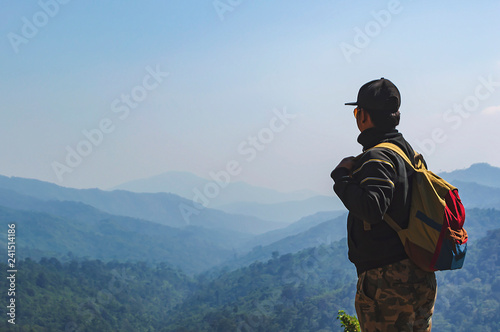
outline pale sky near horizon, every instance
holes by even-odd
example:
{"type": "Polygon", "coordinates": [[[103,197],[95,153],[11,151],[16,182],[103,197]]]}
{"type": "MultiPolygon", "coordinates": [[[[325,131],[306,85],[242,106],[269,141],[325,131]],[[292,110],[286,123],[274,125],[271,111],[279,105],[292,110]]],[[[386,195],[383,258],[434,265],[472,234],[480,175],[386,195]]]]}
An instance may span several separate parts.
{"type": "Polygon", "coordinates": [[[168,171],[187,171],[208,179],[211,173],[230,172],[232,181],[241,181],[282,191],[308,189],[324,194],[331,192],[330,172],[344,156],[357,154],[361,151],[351,107],[343,104],[355,100],[359,87],[366,82],[383,76],[393,81],[402,93],[400,130],[417,151],[422,151],[430,168],[437,172],[469,167],[472,163],[485,162],[500,168],[500,154],[496,145],[500,138],[500,46],[496,37],[500,27],[500,1],[331,1],[264,0],[146,1],[97,1],[41,0],[23,2],[1,1],[0,83],[1,111],[0,131],[1,175],[35,178],[69,187],[106,189],[131,180],[149,177],[168,171]]]}

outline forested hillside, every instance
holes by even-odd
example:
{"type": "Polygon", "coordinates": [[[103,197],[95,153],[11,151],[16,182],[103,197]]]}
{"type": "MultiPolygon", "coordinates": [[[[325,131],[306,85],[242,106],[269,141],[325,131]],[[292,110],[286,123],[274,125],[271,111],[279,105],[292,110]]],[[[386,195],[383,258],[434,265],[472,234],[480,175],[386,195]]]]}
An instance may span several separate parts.
{"type": "MultiPolygon", "coordinates": [[[[112,204],[133,196],[124,192],[111,194],[93,190],[72,190],[37,182],[15,180],[24,190],[15,191],[11,188],[0,188],[0,221],[7,231],[7,224],[16,223],[16,326],[0,321],[0,330],[29,331],[137,331],[193,332],[204,331],[342,331],[336,314],[341,309],[352,315],[356,280],[355,269],[347,258],[345,214],[331,211],[308,216],[281,229],[261,234],[237,231],[240,221],[251,226],[251,220],[213,210],[201,217],[207,222],[173,227],[169,216],[161,222],[108,213],[81,200],[112,204]],[[57,200],[68,195],[75,200],[57,200]]],[[[438,273],[439,287],[434,324],[434,331],[500,331],[500,211],[493,209],[468,208],[466,225],[469,235],[469,250],[463,270],[438,273]]],[[[180,197],[144,194],[134,206],[137,211],[142,203],[153,208],[163,199],[169,200],[168,210],[177,209],[180,197]]],[[[3,300],[5,307],[12,297],[6,293],[10,285],[6,275],[6,258],[0,265],[0,289],[4,290],[3,300]]],[[[7,236],[0,238],[0,253],[7,257],[7,236]]],[[[7,182],[0,176],[0,187],[7,182]]]]}
{"type": "MultiPolygon", "coordinates": [[[[156,331],[161,327],[161,322],[167,320],[169,311],[195,290],[195,284],[179,271],[162,264],[153,267],[142,263],[123,263],[111,262],[106,264],[97,260],[93,260],[78,262],[74,261],[62,264],[56,259],[41,259],[38,263],[28,258],[17,265],[15,300],[16,306],[15,328],[6,319],[1,322],[2,330],[18,331],[156,331]]],[[[0,283],[1,289],[8,290],[7,278],[2,277],[0,283]]],[[[0,263],[0,270],[7,271],[7,265],[0,263]]],[[[2,303],[8,301],[6,291],[2,303]]]]}
{"type": "Polygon", "coordinates": [[[435,313],[435,331],[454,332],[486,331],[493,332],[500,331],[500,229],[487,232],[486,238],[475,239],[469,247],[464,268],[457,271],[438,272],[438,295],[435,313]]]}
{"type": "MultiPolygon", "coordinates": [[[[55,257],[61,260],[67,260],[74,256],[80,258],[99,259],[105,261],[115,260],[122,261],[141,261],[151,263],[167,262],[181,268],[187,273],[198,273],[215,265],[220,264],[233,256],[233,246],[240,240],[246,239],[246,235],[228,230],[214,230],[193,226],[179,229],[143,220],[106,214],[81,203],[69,202],[58,202],[59,208],[56,213],[60,214],[61,209],[67,209],[68,215],[60,216],[42,212],[14,210],[0,206],[0,223],[6,227],[7,223],[15,221],[19,236],[17,241],[18,257],[38,259],[42,257],[55,257]]],[[[0,251],[6,258],[7,237],[0,238],[0,251]]]]}
{"type": "MultiPolygon", "coordinates": [[[[352,314],[356,278],[352,265],[347,261],[345,239],[334,243],[304,250],[296,254],[281,255],[276,251],[268,262],[257,262],[234,271],[221,272],[215,275],[207,273],[192,278],[164,264],[150,265],[143,263],[105,263],[95,260],[61,263],[55,259],[42,259],[39,263],[29,259],[18,264],[16,295],[17,311],[16,330],[51,331],[269,331],[342,331],[335,317],[340,308],[352,314]]],[[[463,270],[438,273],[439,289],[433,330],[447,332],[500,331],[500,230],[494,230],[482,239],[477,239],[471,243],[463,270]]],[[[8,289],[7,279],[3,276],[0,280],[0,289],[8,289]]],[[[0,269],[6,272],[7,266],[0,263],[0,269]]]]}

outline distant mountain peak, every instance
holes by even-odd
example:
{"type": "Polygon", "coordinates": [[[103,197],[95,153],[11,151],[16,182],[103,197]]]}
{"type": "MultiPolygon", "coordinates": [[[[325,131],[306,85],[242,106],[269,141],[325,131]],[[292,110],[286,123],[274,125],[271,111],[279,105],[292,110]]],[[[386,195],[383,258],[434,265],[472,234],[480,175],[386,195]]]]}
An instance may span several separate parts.
{"type": "Polygon", "coordinates": [[[456,181],[468,182],[475,183],[490,187],[496,187],[500,188],[500,168],[496,167],[484,162],[474,163],[469,167],[465,169],[461,169],[449,172],[445,172],[438,174],[444,179],[451,182],[456,181]]]}
{"type": "Polygon", "coordinates": [[[473,170],[476,169],[492,169],[497,168],[485,162],[481,162],[479,163],[475,163],[470,166],[469,169],[473,170]]]}

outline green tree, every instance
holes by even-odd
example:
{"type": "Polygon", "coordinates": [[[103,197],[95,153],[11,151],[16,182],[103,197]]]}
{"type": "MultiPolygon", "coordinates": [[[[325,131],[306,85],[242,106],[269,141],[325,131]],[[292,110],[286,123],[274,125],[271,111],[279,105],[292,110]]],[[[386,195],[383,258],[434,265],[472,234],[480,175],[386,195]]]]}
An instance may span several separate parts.
{"type": "Polygon", "coordinates": [[[346,314],[343,310],[339,310],[338,314],[337,319],[341,321],[341,327],[344,327],[344,332],[360,332],[360,326],[358,321],[356,317],[346,314]]]}

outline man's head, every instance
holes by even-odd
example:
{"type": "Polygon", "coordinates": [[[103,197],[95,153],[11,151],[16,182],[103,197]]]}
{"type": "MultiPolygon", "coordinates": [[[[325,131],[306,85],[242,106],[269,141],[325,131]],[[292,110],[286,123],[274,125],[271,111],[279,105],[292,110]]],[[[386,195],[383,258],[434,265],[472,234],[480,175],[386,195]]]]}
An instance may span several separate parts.
{"type": "Polygon", "coordinates": [[[401,99],[399,91],[395,85],[391,81],[384,78],[371,81],[365,84],[360,88],[356,102],[347,103],[344,105],[356,105],[361,115],[361,112],[367,112],[371,121],[375,127],[384,130],[389,130],[395,128],[399,123],[400,117],[399,106],[400,108],[401,99]]]}

